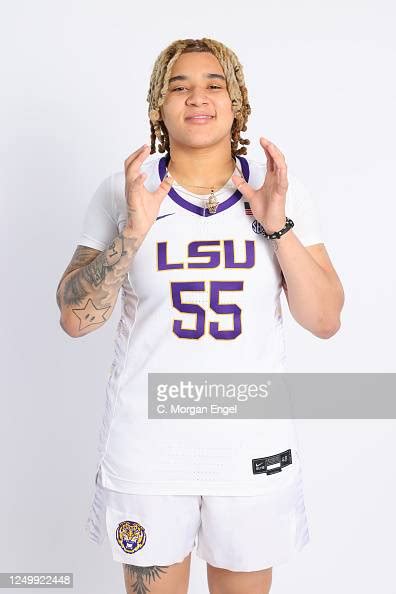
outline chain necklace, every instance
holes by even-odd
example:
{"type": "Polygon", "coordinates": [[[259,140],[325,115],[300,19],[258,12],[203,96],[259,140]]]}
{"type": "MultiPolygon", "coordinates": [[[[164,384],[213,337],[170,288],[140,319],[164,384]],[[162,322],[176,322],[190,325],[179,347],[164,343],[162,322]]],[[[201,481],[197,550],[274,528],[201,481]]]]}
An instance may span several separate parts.
{"type": "MultiPolygon", "coordinates": [[[[202,200],[205,200],[206,206],[211,214],[216,213],[217,208],[220,203],[217,201],[216,196],[214,191],[215,187],[213,186],[210,187],[189,185],[189,187],[194,187],[202,189],[210,189],[210,194],[208,199],[202,197],[202,200]]],[[[190,193],[184,189],[184,186],[173,182],[172,185],[183,189],[189,196],[196,197],[196,195],[190,193]]],[[[237,163],[235,163],[237,169],[243,178],[243,174],[237,163]]],[[[225,187],[236,187],[233,185],[228,184],[218,189],[222,189],[225,187]]],[[[170,175],[168,168],[166,168],[167,172],[170,175]]]]}

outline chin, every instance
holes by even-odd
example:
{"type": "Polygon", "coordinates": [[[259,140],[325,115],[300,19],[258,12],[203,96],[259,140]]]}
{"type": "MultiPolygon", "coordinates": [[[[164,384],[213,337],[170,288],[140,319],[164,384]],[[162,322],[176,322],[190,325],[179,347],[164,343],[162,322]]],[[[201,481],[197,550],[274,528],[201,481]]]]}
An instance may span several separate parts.
{"type": "Polygon", "coordinates": [[[220,143],[224,140],[224,137],[208,137],[208,133],[202,131],[198,134],[191,134],[186,138],[177,138],[173,139],[173,143],[178,145],[183,146],[190,148],[208,148],[216,145],[220,143]]]}

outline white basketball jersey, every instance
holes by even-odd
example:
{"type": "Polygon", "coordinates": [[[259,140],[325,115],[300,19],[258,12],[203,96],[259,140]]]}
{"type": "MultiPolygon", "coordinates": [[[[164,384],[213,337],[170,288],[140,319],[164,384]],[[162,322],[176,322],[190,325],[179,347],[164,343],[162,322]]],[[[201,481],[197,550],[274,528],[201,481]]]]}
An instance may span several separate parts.
{"type": "MultiPolygon", "coordinates": [[[[194,195],[179,188],[172,188],[162,202],[158,216],[135,255],[120,291],[122,311],[117,330],[114,355],[107,386],[105,410],[100,436],[98,469],[103,486],[121,492],[143,494],[224,495],[251,495],[267,493],[286,486],[294,480],[300,462],[293,419],[200,419],[148,418],[147,391],[148,373],[159,372],[191,373],[238,372],[272,373],[286,371],[282,313],[280,305],[281,271],[271,242],[260,233],[247,201],[235,187],[231,179],[215,197],[220,203],[213,215],[204,204],[208,197],[194,195]],[[275,456],[283,454],[284,466],[276,472],[253,472],[253,460],[275,456]]],[[[89,203],[78,244],[104,250],[126,225],[125,172],[117,172],[104,179],[89,203]]],[[[292,230],[304,245],[323,242],[317,208],[311,195],[297,178],[289,173],[289,186],[286,199],[286,214],[295,224],[292,230]]],[[[148,176],[144,183],[148,190],[154,191],[165,176],[169,153],[163,156],[153,155],[140,167],[148,176]]],[[[254,188],[261,187],[267,166],[244,157],[236,157],[247,182],[254,188]]]]}

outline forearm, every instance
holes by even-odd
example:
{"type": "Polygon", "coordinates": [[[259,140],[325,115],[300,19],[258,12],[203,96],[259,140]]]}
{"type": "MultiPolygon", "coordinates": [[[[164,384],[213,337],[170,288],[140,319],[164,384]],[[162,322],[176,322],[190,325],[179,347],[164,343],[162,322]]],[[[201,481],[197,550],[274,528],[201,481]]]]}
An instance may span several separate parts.
{"type": "Polygon", "coordinates": [[[57,291],[57,299],[61,312],[60,326],[71,336],[76,337],[83,336],[101,327],[110,317],[116,303],[119,290],[130,267],[136,252],[142,243],[144,236],[135,234],[131,229],[124,229],[111,243],[107,248],[88,264],[73,271],[64,278],[57,291]]]}
{"type": "Polygon", "coordinates": [[[290,310],[294,318],[299,324],[319,337],[326,338],[334,334],[340,326],[340,314],[344,301],[344,295],[341,283],[335,271],[330,273],[320,266],[291,229],[278,239],[271,240],[279,264],[282,270],[287,286],[287,297],[290,310]]]}

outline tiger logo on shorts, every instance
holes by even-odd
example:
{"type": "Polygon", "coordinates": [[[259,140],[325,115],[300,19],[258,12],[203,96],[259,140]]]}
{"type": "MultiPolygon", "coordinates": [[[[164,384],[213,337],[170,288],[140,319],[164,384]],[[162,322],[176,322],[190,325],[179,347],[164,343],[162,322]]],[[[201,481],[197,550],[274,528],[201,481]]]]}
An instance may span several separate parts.
{"type": "Polygon", "coordinates": [[[146,530],[138,522],[130,521],[124,521],[118,524],[116,531],[116,539],[120,547],[127,553],[133,553],[144,547],[146,540],[146,530]]]}

